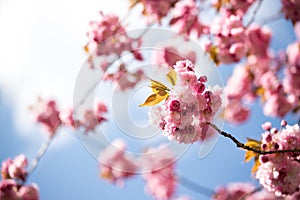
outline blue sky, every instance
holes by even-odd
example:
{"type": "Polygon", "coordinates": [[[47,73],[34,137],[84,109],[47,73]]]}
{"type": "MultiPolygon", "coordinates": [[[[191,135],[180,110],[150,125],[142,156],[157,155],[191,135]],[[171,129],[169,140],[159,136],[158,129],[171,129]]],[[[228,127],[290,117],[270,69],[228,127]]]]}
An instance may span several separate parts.
{"type": "MultiPolygon", "coordinates": [[[[0,161],[24,152],[31,160],[46,137],[42,130],[34,124],[31,116],[27,109],[28,105],[35,101],[38,95],[57,98],[62,107],[72,105],[72,94],[76,76],[85,58],[82,48],[87,40],[85,34],[89,21],[96,18],[99,10],[115,11],[121,15],[125,15],[124,1],[118,0],[108,1],[96,0],[80,1],[63,0],[47,0],[43,1],[31,0],[25,2],[20,0],[0,0],[0,24],[1,28],[0,37],[0,94],[0,161]]],[[[68,129],[64,129],[58,133],[46,154],[42,159],[38,167],[29,178],[29,182],[35,182],[40,186],[41,200],[64,199],[96,199],[153,199],[144,192],[144,183],[140,176],[127,181],[125,188],[119,188],[99,178],[97,162],[86,150],[75,133],[68,129]]],[[[177,164],[179,172],[189,179],[198,184],[213,189],[215,186],[237,181],[246,181],[255,182],[250,175],[252,163],[243,163],[244,152],[236,148],[231,141],[220,137],[212,152],[202,160],[198,159],[199,145],[195,144],[179,159],[177,164]]],[[[245,124],[239,127],[228,125],[223,126],[225,130],[232,133],[242,140],[248,137],[259,138],[262,131],[260,126],[263,122],[271,120],[276,126],[280,120],[262,117],[261,107],[257,104],[253,109],[251,119],[245,124]]],[[[295,40],[291,23],[284,20],[279,20],[269,24],[274,34],[271,47],[276,50],[285,48],[287,44],[295,40]]],[[[205,197],[180,185],[177,194],[188,194],[194,199],[205,199],[205,197]]],[[[230,73],[231,67],[220,69],[225,80],[230,73]]],[[[298,120],[289,116],[288,121],[293,124],[298,120]]],[[[262,9],[267,10],[271,3],[264,3],[262,9]]]]}

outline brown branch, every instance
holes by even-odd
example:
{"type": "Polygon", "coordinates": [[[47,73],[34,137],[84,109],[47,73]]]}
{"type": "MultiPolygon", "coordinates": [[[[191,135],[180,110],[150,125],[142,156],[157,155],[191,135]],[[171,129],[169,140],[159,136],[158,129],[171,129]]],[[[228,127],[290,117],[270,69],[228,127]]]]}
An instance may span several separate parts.
{"type": "Polygon", "coordinates": [[[241,148],[245,150],[252,151],[258,154],[263,155],[279,153],[283,153],[294,152],[300,153],[300,149],[294,149],[278,150],[274,150],[266,151],[259,149],[248,146],[243,143],[239,141],[233,136],[230,134],[225,132],[218,128],[215,124],[211,123],[206,123],[209,125],[213,128],[221,135],[227,138],[228,138],[234,142],[238,148],[241,148]]]}

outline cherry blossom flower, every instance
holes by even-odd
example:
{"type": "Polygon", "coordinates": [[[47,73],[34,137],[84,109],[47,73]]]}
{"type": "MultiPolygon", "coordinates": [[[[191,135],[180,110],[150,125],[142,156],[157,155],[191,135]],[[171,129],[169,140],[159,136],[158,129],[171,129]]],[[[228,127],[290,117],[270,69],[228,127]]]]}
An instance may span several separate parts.
{"type": "Polygon", "coordinates": [[[147,17],[147,22],[150,23],[159,22],[160,24],[161,19],[166,16],[172,7],[174,7],[174,6],[178,0],[140,0],[144,8],[143,10],[143,14],[147,17]]]}
{"type": "Polygon", "coordinates": [[[17,184],[14,180],[10,179],[6,180],[1,180],[0,183],[0,199],[3,200],[20,200],[20,198],[17,192],[17,184]]]}
{"type": "Polygon", "coordinates": [[[227,100],[225,106],[225,118],[227,122],[238,124],[244,122],[249,118],[250,114],[250,109],[237,100],[227,100]]]}
{"type": "Polygon", "coordinates": [[[231,15],[225,16],[215,18],[215,19],[210,27],[210,33],[214,35],[214,42],[206,45],[206,49],[212,56],[217,64],[220,62],[226,64],[240,61],[241,58],[245,56],[248,50],[247,41],[247,37],[245,29],[242,22],[242,18],[240,16],[231,15]]]}
{"type": "Polygon", "coordinates": [[[99,155],[100,169],[100,173],[101,177],[116,184],[120,186],[124,186],[124,179],[130,177],[134,175],[136,171],[138,166],[135,163],[133,158],[127,155],[126,154],[126,143],[120,139],[119,139],[112,141],[112,144],[102,151],[101,151],[99,155]]]}
{"type": "Polygon", "coordinates": [[[189,60],[193,63],[195,63],[196,59],[196,54],[194,51],[190,51],[182,53],[177,51],[174,46],[167,46],[161,51],[155,51],[154,55],[152,60],[156,63],[167,67],[175,65],[178,60],[188,59],[189,60]]]}
{"type": "Polygon", "coordinates": [[[105,103],[101,102],[97,102],[95,110],[89,109],[88,109],[84,111],[83,118],[75,121],[75,126],[78,127],[82,127],[85,129],[85,133],[87,133],[90,131],[94,131],[97,126],[102,124],[103,122],[107,120],[104,116],[108,111],[106,106],[105,103]]]}
{"type": "Polygon", "coordinates": [[[262,27],[255,25],[251,25],[246,31],[248,42],[249,48],[249,52],[247,53],[255,55],[259,57],[266,57],[268,52],[267,51],[269,47],[272,35],[270,30],[264,27],[262,27]]]}
{"type": "Polygon", "coordinates": [[[29,184],[31,185],[27,185],[23,186],[20,188],[18,193],[19,195],[22,199],[23,200],[39,200],[39,189],[37,185],[35,184],[29,184]]]}
{"type": "Polygon", "coordinates": [[[125,51],[132,52],[133,56],[138,60],[142,60],[141,54],[136,50],[141,43],[140,39],[136,39],[130,38],[126,32],[125,27],[122,25],[118,16],[113,14],[106,14],[99,12],[102,18],[98,21],[94,21],[90,22],[90,29],[87,34],[88,38],[88,42],[86,46],[85,45],[85,50],[90,54],[91,58],[94,57],[104,55],[108,56],[109,55],[115,55],[119,56],[125,51]]]}
{"type": "Polygon", "coordinates": [[[181,34],[191,35],[190,34],[194,31],[198,35],[196,36],[200,37],[202,33],[207,33],[208,31],[208,27],[200,22],[199,18],[198,20],[199,10],[195,0],[184,0],[177,3],[176,3],[175,7],[172,11],[172,18],[170,21],[170,25],[177,31],[181,34]]]}
{"type": "Polygon", "coordinates": [[[300,2],[296,0],[281,0],[282,5],[282,9],[281,10],[283,14],[284,14],[286,19],[290,19],[293,23],[295,23],[300,20],[300,2]]]}
{"type": "Polygon", "coordinates": [[[237,15],[242,16],[246,13],[248,9],[256,0],[211,0],[212,5],[218,9],[221,13],[225,13],[229,15],[237,15]]]}
{"type": "Polygon", "coordinates": [[[144,154],[141,162],[143,167],[146,171],[142,175],[146,183],[146,191],[152,195],[155,198],[159,200],[168,200],[174,195],[176,186],[178,185],[177,178],[175,172],[175,159],[173,154],[164,144],[156,148],[150,148],[146,150],[144,154]]]}
{"type": "Polygon", "coordinates": [[[238,182],[236,183],[231,183],[225,186],[221,186],[216,189],[215,193],[212,198],[214,200],[234,200],[243,199],[249,194],[255,190],[255,186],[249,183],[244,183],[238,182]]]}
{"type": "Polygon", "coordinates": [[[208,130],[208,124],[206,123],[212,122],[214,116],[221,106],[222,102],[220,95],[222,91],[218,88],[209,88],[205,86],[206,78],[200,78],[198,79],[194,70],[194,66],[189,60],[182,60],[184,61],[179,61],[173,66],[175,71],[177,74],[177,82],[171,90],[167,99],[161,106],[155,106],[150,108],[149,115],[150,123],[161,129],[163,134],[170,140],[175,140],[181,143],[192,143],[205,138],[208,130]]]}
{"type": "Polygon", "coordinates": [[[37,104],[33,106],[30,107],[30,108],[35,114],[35,120],[43,125],[51,137],[52,136],[55,134],[55,133],[57,129],[61,124],[60,113],[58,109],[57,108],[56,102],[53,100],[44,100],[40,98],[38,98],[37,104]]]}
{"type": "MultiPolygon", "coordinates": [[[[281,196],[292,195],[299,190],[300,180],[300,170],[299,155],[291,152],[292,153],[283,153],[264,155],[260,155],[260,165],[256,173],[256,177],[260,183],[267,191],[275,193],[276,196],[281,196]]],[[[261,148],[264,150],[275,150],[300,149],[300,135],[299,124],[292,125],[294,126],[286,125],[279,132],[276,128],[272,128],[270,131],[266,131],[262,136],[263,137],[262,142],[261,148]]]]}
{"type": "Polygon", "coordinates": [[[111,81],[115,86],[118,90],[123,91],[134,88],[144,77],[144,73],[143,70],[140,69],[134,72],[131,72],[127,70],[124,64],[121,64],[117,71],[113,73],[106,73],[103,78],[103,80],[107,81],[111,81]]]}
{"type": "Polygon", "coordinates": [[[18,179],[24,181],[25,181],[27,174],[26,168],[28,164],[27,158],[22,154],[21,154],[16,157],[13,160],[9,158],[6,160],[2,162],[1,172],[3,180],[4,179],[18,179]]]}

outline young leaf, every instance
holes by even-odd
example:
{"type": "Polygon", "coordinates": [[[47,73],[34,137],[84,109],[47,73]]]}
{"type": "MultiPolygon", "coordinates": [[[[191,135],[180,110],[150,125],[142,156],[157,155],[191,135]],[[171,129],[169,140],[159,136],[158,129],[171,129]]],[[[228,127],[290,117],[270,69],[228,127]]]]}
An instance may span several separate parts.
{"type": "Polygon", "coordinates": [[[155,94],[158,93],[158,92],[163,90],[164,91],[169,91],[169,88],[163,84],[157,81],[151,79],[151,86],[149,86],[153,89],[152,90],[155,94]]]}
{"type": "Polygon", "coordinates": [[[172,68],[170,68],[170,70],[166,76],[167,76],[167,80],[170,81],[168,82],[174,86],[175,85],[177,80],[177,76],[176,71],[172,68]]]}
{"type": "Polygon", "coordinates": [[[159,103],[168,97],[168,93],[166,92],[165,91],[164,95],[160,95],[159,93],[150,95],[146,100],[144,103],[139,105],[140,107],[145,106],[151,106],[155,105],[159,103]]]}
{"type": "MultiPolygon", "coordinates": [[[[253,157],[254,159],[254,164],[252,168],[252,173],[255,173],[257,170],[260,164],[259,158],[259,154],[252,151],[246,151],[245,155],[245,159],[244,162],[249,162],[253,157]]],[[[245,145],[253,148],[260,149],[261,147],[261,142],[253,139],[247,138],[247,143],[246,141],[245,145]]]]}

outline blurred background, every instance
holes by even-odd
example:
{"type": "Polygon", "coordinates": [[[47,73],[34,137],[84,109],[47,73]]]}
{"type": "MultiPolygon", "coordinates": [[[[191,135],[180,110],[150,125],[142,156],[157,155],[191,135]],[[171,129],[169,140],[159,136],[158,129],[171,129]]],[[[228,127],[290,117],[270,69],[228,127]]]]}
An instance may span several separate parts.
{"type": "MultiPolygon", "coordinates": [[[[104,13],[113,12],[120,16],[126,16],[129,2],[121,0],[79,0],[75,1],[67,0],[26,0],[0,0],[0,161],[23,153],[31,160],[35,155],[40,146],[46,139],[46,134],[34,121],[28,106],[33,104],[38,96],[57,99],[58,103],[61,107],[72,107],[74,85],[81,66],[87,57],[83,49],[87,41],[86,33],[90,22],[99,18],[98,14],[101,9],[104,13]]],[[[62,199],[133,199],[152,199],[144,190],[144,182],[140,176],[127,180],[124,188],[119,188],[99,177],[98,163],[85,149],[75,132],[66,128],[59,132],[37,168],[30,177],[29,182],[36,182],[40,189],[40,196],[42,200],[62,199]]],[[[177,169],[183,176],[200,185],[213,189],[219,185],[237,181],[258,183],[251,176],[252,163],[243,163],[244,152],[236,148],[232,142],[224,138],[220,138],[211,153],[203,159],[198,158],[200,144],[195,144],[177,161],[177,169]]],[[[225,125],[223,129],[244,141],[248,137],[259,139],[262,131],[261,124],[266,121],[271,121],[275,126],[279,126],[281,120],[264,117],[259,102],[253,108],[250,120],[241,126],[225,125]]],[[[284,50],[288,44],[296,40],[291,23],[282,19],[266,24],[273,32],[271,48],[275,51],[284,50]]],[[[256,19],[258,21],[270,14],[278,12],[280,8],[278,1],[264,1],[256,19]]],[[[196,199],[207,199],[209,198],[181,185],[177,189],[177,196],[184,194],[196,199]]],[[[131,28],[140,28],[145,26],[133,12],[128,19],[131,28]]],[[[224,81],[228,78],[232,71],[232,66],[221,67],[220,72],[224,81]]],[[[289,115],[286,120],[291,124],[297,123],[297,118],[289,115]]]]}

